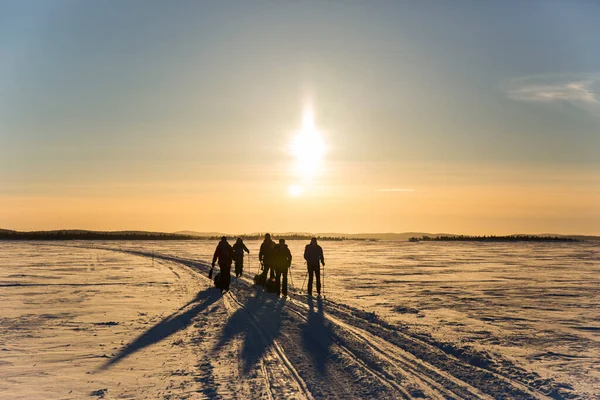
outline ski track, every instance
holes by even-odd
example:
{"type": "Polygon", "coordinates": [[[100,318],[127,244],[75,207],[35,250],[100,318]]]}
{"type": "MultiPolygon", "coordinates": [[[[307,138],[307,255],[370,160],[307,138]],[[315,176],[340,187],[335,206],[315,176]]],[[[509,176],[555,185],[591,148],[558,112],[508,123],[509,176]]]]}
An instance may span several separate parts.
{"type": "MultiPolygon", "coordinates": [[[[402,398],[463,399],[497,398],[504,399],[577,398],[571,392],[562,390],[561,384],[540,378],[503,359],[486,360],[486,354],[478,354],[443,343],[438,343],[426,335],[412,333],[406,329],[380,321],[374,315],[329,300],[308,298],[294,293],[285,299],[254,289],[248,278],[232,279],[231,290],[196,319],[194,337],[188,342],[197,347],[198,363],[194,380],[200,387],[190,392],[199,392],[209,399],[232,398],[280,399],[361,398],[393,399],[402,398]]],[[[210,264],[168,255],[132,250],[85,246],[94,249],[122,252],[164,261],[187,267],[206,280],[210,264]]]]}

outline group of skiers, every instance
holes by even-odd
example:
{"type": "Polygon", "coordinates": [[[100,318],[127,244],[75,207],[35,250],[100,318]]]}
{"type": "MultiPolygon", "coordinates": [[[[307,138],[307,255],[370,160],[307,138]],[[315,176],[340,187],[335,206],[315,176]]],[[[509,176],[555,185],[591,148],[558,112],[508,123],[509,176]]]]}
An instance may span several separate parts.
{"type": "MultiPolygon", "coordinates": [[[[288,272],[291,267],[292,255],[284,239],[279,239],[278,244],[273,241],[267,232],[260,247],[259,256],[262,272],[254,276],[254,283],[275,292],[279,295],[287,296],[288,290],[288,272]]],[[[222,292],[229,290],[231,269],[231,264],[235,261],[235,273],[238,278],[242,276],[243,268],[244,252],[250,253],[241,238],[237,238],[236,243],[232,246],[227,242],[227,238],[223,236],[216,249],[213,257],[212,268],[217,262],[221,271],[215,281],[215,285],[220,288],[222,292]]],[[[317,243],[317,238],[312,238],[309,244],[305,246],[304,257],[307,263],[308,285],[308,296],[312,295],[313,281],[316,277],[316,291],[319,296],[321,291],[320,267],[325,265],[322,248],[317,243]]],[[[209,276],[212,276],[212,269],[209,276]]]]}

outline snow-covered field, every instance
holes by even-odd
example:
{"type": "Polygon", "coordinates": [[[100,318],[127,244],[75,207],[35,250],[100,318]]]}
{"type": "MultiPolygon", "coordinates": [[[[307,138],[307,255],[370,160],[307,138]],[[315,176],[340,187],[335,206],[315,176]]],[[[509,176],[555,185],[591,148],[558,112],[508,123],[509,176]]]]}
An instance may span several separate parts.
{"type": "Polygon", "coordinates": [[[305,242],[288,242],[294,258],[291,297],[284,300],[254,289],[249,281],[258,268],[257,254],[260,242],[247,242],[252,254],[245,267],[245,278],[233,282],[231,292],[222,297],[216,289],[210,289],[206,276],[216,241],[140,242],[0,242],[0,399],[169,398],[279,399],[284,398],[600,398],[600,251],[596,243],[485,243],[321,242],[326,257],[324,299],[307,299],[301,292],[306,270],[301,256],[305,242]]]}

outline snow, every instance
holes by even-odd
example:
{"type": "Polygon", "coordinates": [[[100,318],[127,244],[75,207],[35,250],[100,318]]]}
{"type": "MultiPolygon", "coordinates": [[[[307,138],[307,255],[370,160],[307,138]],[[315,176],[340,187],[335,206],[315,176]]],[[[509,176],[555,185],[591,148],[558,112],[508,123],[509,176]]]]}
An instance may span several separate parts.
{"type": "Polygon", "coordinates": [[[285,300],[252,287],[251,278],[258,270],[258,240],[246,243],[252,254],[246,261],[244,279],[232,280],[232,290],[224,295],[210,286],[207,274],[216,242],[204,241],[150,242],[0,242],[0,399],[161,398],[277,399],[282,398],[596,398],[600,390],[600,274],[600,251],[594,243],[492,243],[322,242],[326,260],[324,298],[308,298],[300,292],[307,272],[301,256],[305,242],[288,241],[294,260],[290,282],[292,295],[285,300]]]}

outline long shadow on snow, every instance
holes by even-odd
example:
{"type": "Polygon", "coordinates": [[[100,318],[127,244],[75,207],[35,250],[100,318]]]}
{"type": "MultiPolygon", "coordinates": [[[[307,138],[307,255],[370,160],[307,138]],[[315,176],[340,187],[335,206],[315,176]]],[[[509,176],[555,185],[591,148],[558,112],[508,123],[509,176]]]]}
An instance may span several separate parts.
{"type": "Polygon", "coordinates": [[[202,312],[221,297],[219,290],[207,289],[198,293],[196,298],[152,327],[137,338],[123,349],[113,358],[105,363],[100,369],[103,370],[119,362],[126,357],[146,347],[159,342],[190,325],[196,315],[202,312]],[[182,309],[194,303],[199,303],[183,313],[179,313],[182,309]]]}
{"type": "Polygon", "coordinates": [[[213,353],[217,352],[225,346],[236,337],[243,336],[243,344],[241,357],[243,361],[243,374],[247,375],[253,366],[260,361],[263,356],[271,346],[279,334],[282,323],[283,309],[286,301],[263,293],[258,293],[253,296],[248,297],[246,304],[235,312],[228,320],[222,331],[221,336],[218,342],[213,349],[213,353]]]}
{"type": "Polygon", "coordinates": [[[330,347],[333,342],[333,333],[330,324],[325,319],[323,311],[323,303],[320,297],[317,298],[317,306],[315,311],[315,305],[312,297],[308,297],[307,301],[309,308],[306,325],[305,323],[302,328],[302,342],[305,352],[312,358],[315,367],[321,376],[324,376],[326,372],[326,364],[327,360],[330,355],[330,347]]]}

